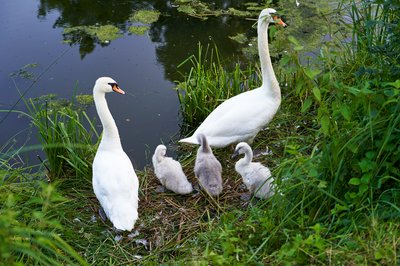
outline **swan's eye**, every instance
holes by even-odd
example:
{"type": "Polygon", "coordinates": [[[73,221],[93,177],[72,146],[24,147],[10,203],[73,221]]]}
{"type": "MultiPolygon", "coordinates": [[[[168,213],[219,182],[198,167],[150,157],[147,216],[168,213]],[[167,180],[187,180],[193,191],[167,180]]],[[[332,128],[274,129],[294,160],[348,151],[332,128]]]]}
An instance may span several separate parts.
{"type": "Polygon", "coordinates": [[[118,84],[116,83],[107,83],[112,87],[117,86],[118,88],[118,84]]]}

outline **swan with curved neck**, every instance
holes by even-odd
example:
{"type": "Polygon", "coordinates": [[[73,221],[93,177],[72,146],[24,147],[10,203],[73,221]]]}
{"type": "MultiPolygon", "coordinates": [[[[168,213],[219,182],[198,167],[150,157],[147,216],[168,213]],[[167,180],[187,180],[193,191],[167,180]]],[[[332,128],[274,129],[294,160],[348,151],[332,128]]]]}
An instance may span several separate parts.
{"type": "Polygon", "coordinates": [[[258,33],[258,46],[261,65],[262,77],[262,83],[261,87],[237,95],[225,101],[212,111],[194,133],[191,137],[185,138],[179,141],[192,144],[200,144],[196,136],[202,133],[207,137],[209,145],[213,147],[224,147],[237,142],[245,141],[251,143],[259,131],[269,123],[279,108],[281,100],[281,91],[272,66],[268,45],[268,24],[275,22],[281,25],[286,26],[280,19],[273,18],[272,14],[277,12],[274,9],[266,8],[259,15],[257,31],[258,33]]]}
{"type": "Polygon", "coordinates": [[[116,229],[121,230],[131,231],[138,217],[138,194],[139,182],[130,159],[123,150],[119,136],[118,129],[109,109],[106,101],[105,94],[113,91],[122,94],[126,94],[111,77],[100,77],[96,82],[93,91],[94,100],[97,112],[100,118],[103,128],[102,138],[95,156],[93,163],[93,174],[92,183],[94,192],[104,212],[116,229]]]}
{"type": "Polygon", "coordinates": [[[251,193],[256,197],[264,199],[268,198],[274,194],[273,185],[272,186],[273,180],[269,168],[265,166],[258,162],[252,162],[253,154],[251,147],[245,142],[241,142],[236,145],[235,151],[231,158],[233,158],[241,154],[245,154],[245,156],[236,162],[235,167],[236,172],[240,174],[242,178],[243,182],[251,193]]]}

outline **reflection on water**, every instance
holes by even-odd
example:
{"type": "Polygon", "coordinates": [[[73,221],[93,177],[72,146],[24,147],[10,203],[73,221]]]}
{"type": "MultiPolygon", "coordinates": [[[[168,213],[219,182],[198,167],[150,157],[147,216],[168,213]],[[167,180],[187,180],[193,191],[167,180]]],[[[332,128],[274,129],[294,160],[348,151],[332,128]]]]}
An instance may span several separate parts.
{"type": "MultiPolygon", "coordinates": [[[[122,142],[125,149],[137,168],[141,168],[150,162],[149,155],[160,142],[168,143],[179,132],[179,105],[173,82],[181,78],[176,66],[189,56],[196,53],[199,41],[204,45],[208,43],[217,45],[222,56],[228,64],[233,64],[241,55],[241,47],[227,37],[238,32],[254,31],[251,27],[252,21],[227,16],[215,17],[204,20],[195,19],[177,11],[177,6],[170,1],[113,1],[109,0],[95,1],[84,0],[76,1],[41,0],[31,5],[26,5],[23,0],[7,1],[0,13],[0,22],[4,29],[0,43],[0,47],[8,47],[8,53],[2,52],[2,62],[0,74],[0,80],[12,93],[2,95],[0,103],[3,109],[9,108],[19,97],[14,83],[9,74],[29,63],[37,63],[38,67],[32,70],[37,77],[39,73],[44,73],[40,80],[29,90],[28,97],[36,97],[50,93],[71,99],[74,93],[90,94],[96,77],[108,75],[116,79],[129,94],[123,97],[112,95],[107,96],[110,108],[119,128],[122,142]],[[161,15],[157,22],[151,24],[148,32],[143,37],[130,34],[128,29],[132,24],[129,19],[133,12],[142,9],[154,9],[160,11],[161,15]],[[73,36],[64,33],[65,28],[80,26],[100,26],[112,25],[118,28],[121,38],[108,42],[101,42],[96,38],[78,31],[73,36]],[[60,56],[67,49],[66,55],[60,56]],[[51,65],[50,69],[46,70],[47,65],[51,65]]],[[[0,132],[0,142],[4,143],[16,133],[29,125],[27,120],[10,115],[3,124],[16,125],[0,132]]],[[[222,1],[214,4],[209,0],[210,5],[214,8],[240,7],[241,1],[222,1]]],[[[17,86],[23,89],[28,87],[29,82],[19,79],[15,79],[17,86]]],[[[97,118],[94,107],[88,109],[90,117],[97,118]]],[[[16,108],[23,111],[24,105],[20,104],[16,108]]],[[[37,143],[36,138],[32,137],[31,145],[37,143]]],[[[19,138],[24,139],[26,134],[22,134],[19,138]]],[[[0,119],[5,115],[0,112],[0,119]]]]}
{"type": "MultiPolygon", "coordinates": [[[[27,97],[36,97],[51,93],[70,99],[76,94],[91,94],[94,81],[100,76],[110,76],[117,80],[128,95],[122,96],[108,95],[107,100],[120,131],[123,146],[137,168],[141,168],[150,162],[150,155],[161,141],[167,144],[179,131],[179,105],[174,86],[175,81],[181,79],[177,66],[190,55],[197,53],[198,43],[217,45],[223,63],[227,66],[232,65],[242,58],[242,48],[247,45],[247,40],[242,46],[228,38],[242,32],[247,37],[256,36],[256,31],[252,26],[254,22],[240,17],[222,15],[204,20],[194,18],[178,11],[178,5],[172,1],[142,1],[82,0],[78,1],[42,0],[25,1],[21,0],[8,0],[3,3],[0,12],[1,48],[0,82],[2,89],[0,100],[1,109],[10,109],[19,99],[18,87],[21,91],[27,90],[27,97]],[[128,28],[136,23],[129,20],[133,13],[141,9],[158,10],[161,14],[158,20],[150,25],[147,33],[142,36],[131,34],[128,28]],[[37,77],[40,73],[41,77],[33,86],[29,87],[30,82],[17,78],[13,80],[9,75],[27,64],[35,63],[39,66],[31,71],[37,77]],[[115,28],[120,36],[112,41],[102,41],[90,32],[106,25],[111,29],[115,28]],[[89,25],[89,32],[80,30],[65,33],[64,29],[89,25]]],[[[320,11],[320,2],[303,3],[296,8],[293,1],[280,1],[280,10],[290,18],[286,36],[291,32],[299,32],[300,43],[311,43],[311,36],[319,40],[317,17],[320,11]]],[[[30,121],[11,113],[1,125],[0,147],[10,139],[17,141],[15,147],[23,145],[26,139],[26,129],[30,121]],[[19,131],[23,133],[13,137],[19,131]]],[[[248,1],[205,1],[210,8],[227,10],[232,7],[242,10],[248,1]]],[[[87,110],[90,117],[97,118],[96,110],[92,107],[87,110]]],[[[36,136],[32,136],[27,145],[37,144],[36,136]]],[[[16,106],[16,110],[25,110],[22,102],[16,106]]],[[[279,45],[271,46],[271,52],[275,53],[279,45]]],[[[0,120],[5,117],[5,113],[0,113],[0,120]]],[[[264,1],[254,1],[260,4],[264,6],[264,1]]],[[[282,42],[288,42],[285,35],[282,42]]],[[[102,127],[97,123],[100,132],[102,127]]]]}

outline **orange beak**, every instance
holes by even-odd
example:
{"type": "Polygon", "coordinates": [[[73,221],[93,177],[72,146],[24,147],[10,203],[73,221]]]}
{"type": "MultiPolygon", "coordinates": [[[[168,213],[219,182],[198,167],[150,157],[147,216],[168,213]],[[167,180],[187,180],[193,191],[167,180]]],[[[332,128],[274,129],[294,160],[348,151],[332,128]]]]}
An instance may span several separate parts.
{"type": "Polygon", "coordinates": [[[119,86],[115,84],[115,86],[114,84],[112,88],[113,90],[114,91],[120,94],[125,94],[125,93],[119,86]]]}
{"type": "Polygon", "coordinates": [[[272,18],[276,21],[274,22],[284,27],[288,26],[287,25],[286,23],[282,21],[282,19],[277,16],[275,16],[272,18]]]}

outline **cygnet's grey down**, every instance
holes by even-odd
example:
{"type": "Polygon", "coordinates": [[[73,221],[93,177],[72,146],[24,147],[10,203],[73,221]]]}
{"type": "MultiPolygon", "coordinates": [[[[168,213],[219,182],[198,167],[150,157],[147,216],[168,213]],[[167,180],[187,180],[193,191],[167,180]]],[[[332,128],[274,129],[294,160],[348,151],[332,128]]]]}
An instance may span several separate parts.
{"type": "Polygon", "coordinates": [[[222,176],[221,178],[222,171],[222,167],[220,163],[214,155],[210,147],[204,134],[198,134],[197,139],[200,144],[197,154],[195,164],[194,172],[199,181],[200,186],[205,190],[212,196],[218,196],[222,191],[222,176]]]}
{"type": "Polygon", "coordinates": [[[192,184],[188,181],[186,176],[183,171],[180,163],[170,157],[166,157],[166,151],[167,149],[165,145],[158,145],[152,158],[153,165],[155,174],[163,186],[172,191],[178,194],[190,194],[193,190],[192,184]]]}
{"type": "Polygon", "coordinates": [[[245,156],[236,162],[235,167],[236,172],[240,174],[244,183],[248,189],[254,196],[258,198],[265,199],[273,195],[274,193],[272,184],[273,180],[271,173],[268,167],[264,166],[258,162],[252,162],[253,154],[251,147],[245,142],[241,142],[236,145],[235,151],[231,158],[233,158],[238,155],[245,154],[245,156]]]}

